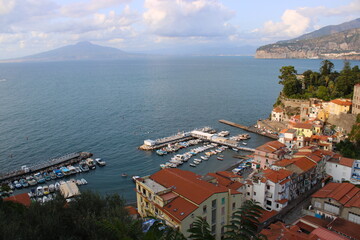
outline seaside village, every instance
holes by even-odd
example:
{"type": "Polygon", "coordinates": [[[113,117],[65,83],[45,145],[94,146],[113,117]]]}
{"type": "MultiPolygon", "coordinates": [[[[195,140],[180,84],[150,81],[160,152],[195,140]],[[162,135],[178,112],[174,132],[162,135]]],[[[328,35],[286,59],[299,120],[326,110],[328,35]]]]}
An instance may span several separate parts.
{"type": "Polygon", "coordinates": [[[207,221],[216,239],[221,239],[233,213],[247,200],[253,199],[259,203],[263,209],[258,231],[269,239],[360,239],[360,188],[356,185],[360,184],[360,160],[346,158],[334,152],[335,143],[345,138],[360,111],[360,84],[355,86],[353,99],[337,99],[327,102],[312,98],[308,101],[294,100],[289,105],[299,110],[300,114],[288,115],[288,106],[277,106],[272,110],[271,117],[267,122],[261,121],[257,125],[257,130],[279,135],[278,139],[257,147],[251,156],[251,173],[243,177],[242,172],[222,171],[207,174],[202,176],[195,173],[177,168],[165,168],[149,176],[136,178],[137,207],[138,214],[142,217],[151,215],[164,220],[166,224],[178,229],[188,238],[188,230],[199,215],[207,221]]]}
{"type": "MultiPolygon", "coordinates": [[[[128,206],[129,213],[136,219],[144,219],[144,227],[154,219],[147,220],[149,216],[161,219],[169,226],[179,230],[187,238],[191,235],[188,231],[199,217],[207,221],[210,230],[216,239],[222,239],[232,219],[232,215],[242,207],[247,200],[255,200],[262,208],[257,231],[270,240],[301,239],[340,239],[360,239],[360,159],[345,158],[336,152],[335,144],[346,138],[360,111],[360,83],[354,87],[353,99],[337,99],[327,102],[316,99],[304,100],[284,99],[272,110],[270,119],[258,121],[255,127],[247,127],[224,120],[220,122],[276,139],[259,146],[254,149],[244,146],[250,135],[244,134],[230,138],[224,137],[230,133],[226,131],[215,134],[208,129],[196,130],[156,140],[145,140],[140,150],[156,150],[157,155],[166,155],[184,147],[204,142],[204,146],[195,148],[184,154],[176,154],[168,163],[159,165],[162,169],[151,175],[134,177],[137,206],[128,206]],[[194,167],[211,157],[228,149],[236,151],[240,150],[252,152],[232,169],[199,175],[191,171],[182,170],[179,166],[200,152],[206,153],[189,164],[194,167]]],[[[89,161],[90,153],[78,153],[69,157],[56,159],[56,164],[80,163],[79,172],[82,161],[89,161]]],[[[13,195],[6,200],[15,201],[29,205],[31,200],[25,192],[25,200],[13,195]]],[[[223,155],[218,155],[219,165],[227,158],[223,155]]],[[[62,192],[74,192],[75,183],[71,183],[70,189],[62,192]]],[[[101,166],[106,164],[97,158],[97,163],[101,166]]],[[[50,169],[55,174],[57,169],[50,169]]]]}

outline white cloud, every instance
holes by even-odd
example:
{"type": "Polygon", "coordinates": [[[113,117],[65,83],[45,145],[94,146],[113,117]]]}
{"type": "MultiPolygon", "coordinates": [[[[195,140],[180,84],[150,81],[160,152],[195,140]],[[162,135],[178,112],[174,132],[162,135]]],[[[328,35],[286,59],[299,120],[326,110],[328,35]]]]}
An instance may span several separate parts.
{"type": "Polygon", "coordinates": [[[95,13],[102,9],[106,9],[111,7],[118,6],[122,5],[126,3],[128,3],[132,0],[93,0],[89,1],[77,2],[63,6],[60,11],[64,16],[75,17],[81,17],[86,16],[90,14],[95,13]]]}
{"type": "Polygon", "coordinates": [[[334,8],[329,8],[324,6],[312,7],[303,7],[295,9],[289,9],[285,10],[281,18],[280,22],[269,21],[265,22],[263,27],[258,29],[254,29],[253,32],[262,35],[269,39],[278,39],[291,38],[299,36],[309,31],[317,30],[321,27],[318,23],[319,18],[327,18],[337,16],[341,16],[346,19],[351,20],[359,16],[360,10],[360,0],[354,0],[346,5],[334,8]]]}
{"type": "Polygon", "coordinates": [[[12,11],[15,6],[15,0],[0,0],[0,16],[8,13],[12,11]]]}
{"type": "Polygon", "coordinates": [[[212,37],[225,36],[233,32],[234,28],[229,24],[229,20],[234,16],[234,12],[228,9],[217,0],[146,0],[144,5],[147,10],[143,15],[144,20],[148,27],[150,32],[156,35],[166,37],[191,37],[195,36],[202,37],[212,37]]]}

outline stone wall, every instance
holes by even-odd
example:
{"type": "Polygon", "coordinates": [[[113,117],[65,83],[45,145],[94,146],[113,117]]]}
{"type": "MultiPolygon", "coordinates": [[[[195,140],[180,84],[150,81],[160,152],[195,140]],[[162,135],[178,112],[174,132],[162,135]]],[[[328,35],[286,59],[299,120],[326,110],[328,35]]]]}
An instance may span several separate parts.
{"type": "Polygon", "coordinates": [[[356,121],[356,116],[352,114],[348,114],[342,113],[339,115],[329,115],[327,122],[328,123],[332,125],[334,125],[342,129],[343,129],[343,133],[346,134],[350,133],[351,130],[356,121]]]}

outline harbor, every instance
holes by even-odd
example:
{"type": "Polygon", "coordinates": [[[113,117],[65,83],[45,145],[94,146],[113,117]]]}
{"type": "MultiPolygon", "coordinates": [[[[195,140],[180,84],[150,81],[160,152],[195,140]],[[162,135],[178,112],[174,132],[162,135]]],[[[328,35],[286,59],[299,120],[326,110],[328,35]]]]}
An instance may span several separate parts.
{"type": "Polygon", "coordinates": [[[275,134],[269,133],[261,130],[253,126],[250,126],[248,127],[240,124],[225,120],[219,120],[219,122],[224,124],[229,125],[233,127],[239,128],[249,132],[255,133],[269,138],[277,140],[278,138],[279,137],[275,134]]]}

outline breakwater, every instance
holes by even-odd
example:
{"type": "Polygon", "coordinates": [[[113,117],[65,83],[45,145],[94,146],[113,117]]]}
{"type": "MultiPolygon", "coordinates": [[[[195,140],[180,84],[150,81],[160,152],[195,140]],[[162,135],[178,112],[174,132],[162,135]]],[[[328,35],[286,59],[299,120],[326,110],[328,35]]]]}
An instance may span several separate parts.
{"type": "Polygon", "coordinates": [[[274,134],[269,133],[262,131],[261,130],[257,128],[252,126],[248,127],[240,124],[225,120],[219,120],[219,122],[225,124],[235,127],[245,130],[249,132],[255,133],[269,138],[276,139],[277,141],[278,137],[278,136],[274,134]]]}

